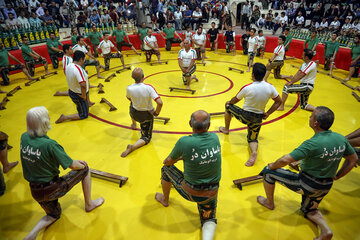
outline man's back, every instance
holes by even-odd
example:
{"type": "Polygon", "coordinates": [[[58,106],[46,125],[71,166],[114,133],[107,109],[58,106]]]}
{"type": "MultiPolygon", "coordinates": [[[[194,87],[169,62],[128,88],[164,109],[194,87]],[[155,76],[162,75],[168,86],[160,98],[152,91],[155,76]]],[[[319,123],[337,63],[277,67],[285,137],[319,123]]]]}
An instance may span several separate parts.
{"type": "Polygon", "coordinates": [[[270,98],[274,99],[279,95],[277,91],[274,86],[269,83],[265,81],[254,81],[253,83],[243,86],[240,90],[236,97],[239,101],[240,100],[245,97],[245,101],[243,107],[244,110],[252,112],[259,114],[263,114],[265,110],[266,105],[270,98]]]}
{"type": "Polygon", "coordinates": [[[301,170],[315,177],[320,178],[333,178],[336,176],[336,172],[343,156],[352,155],[354,151],[349,143],[345,137],[330,130],[317,133],[311,138],[303,143],[289,155],[296,160],[302,160],[301,165],[301,170]]]}
{"type": "Polygon", "coordinates": [[[154,88],[150,85],[142,83],[136,83],[132,84],[127,87],[126,95],[131,101],[134,108],[139,111],[148,111],[153,109],[152,100],[156,100],[160,97],[159,96],[154,88]]]}
{"type": "Polygon", "coordinates": [[[170,156],[173,159],[177,159],[182,156],[184,164],[184,176],[185,180],[191,184],[196,185],[204,184],[209,183],[218,183],[221,178],[221,146],[217,135],[213,133],[206,132],[201,134],[195,133],[189,136],[185,136],[180,138],[176,144],[170,156]]]}

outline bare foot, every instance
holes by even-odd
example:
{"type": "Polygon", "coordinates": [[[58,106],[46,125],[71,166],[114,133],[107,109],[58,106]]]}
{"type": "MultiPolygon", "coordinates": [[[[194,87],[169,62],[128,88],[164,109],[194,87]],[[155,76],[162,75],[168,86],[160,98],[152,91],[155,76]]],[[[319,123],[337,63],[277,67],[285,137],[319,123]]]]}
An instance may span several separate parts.
{"type": "Polygon", "coordinates": [[[245,166],[249,167],[253,166],[255,162],[257,157],[257,153],[252,153],[250,157],[246,163],[245,162],[245,166]]]}
{"type": "Polygon", "coordinates": [[[121,157],[125,158],[126,156],[132,152],[132,145],[128,144],[130,145],[127,145],[127,149],[121,154],[121,157]]]}
{"type": "Polygon", "coordinates": [[[187,86],[187,89],[190,90],[191,90],[190,86],[187,86]]]}
{"type": "Polygon", "coordinates": [[[136,130],[137,126],[136,127],[136,123],[132,123],[134,124],[131,124],[131,128],[132,130],[136,130]]]}
{"type": "Polygon", "coordinates": [[[0,90],[0,94],[4,93],[8,93],[6,91],[0,90]]]}
{"type": "Polygon", "coordinates": [[[350,80],[350,79],[347,78],[342,81],[345,82],[346,82],[350,80]]]}
{"type": "Polygon", "coordinates": [[[105,79],[106,78],[100,75],[96,76],[101,79],[105,79]]]}
{"type": "Polygon", "coordinates": [[[227,129],[224,127],[219,127],[219,131],[227,135],[229,134],[229,129],[227,129]]]}
{"type": "Polygon", "coordinates": [[[104,203],[104,198],[100,197],[102,198],[99,198],[95,200],[91,200],[91,202],[88,206],[86,203],[85,207],[85,211],[87,212],[90,212],[96,208],[100,206],[104,203]]]}
{"type": "Polygon", "coordinates": [[[258,196],[257,198],[257,202],[263,206],[271,210],[274,210],[275,206],[274,208],[274,204],[269,202],[267,198],[266,200],[266,198],[262,196],[258,196]]]}
{"type": "Polygon", "coordinates": [[[3,173],[7,173],[8,172],[13,168],[18,165],[18,161],[10,163],[8,165],[3,167],[3,173]]]}
{"type": "Polygon", "coordinates": [[[59,119],[55,121],[56,124],[61,123],[65,120],[65,116],[62,114],[59,118],[59,119]]]}
{"type": "Polygon", "coordinates": [[[209,58],[205,56],[204,58],[207,59],[209,58]]]}
{"type": "Polygon", "coordinates": [[[319,237],[315,237],[314,240],[331,240],[333,236],[333,234],[330,229],[329,232],[323,233],[321,233],[319,237]]]}
{"type": "Polygon", "coordinates": [[[277,110],[278,111],[284,111],[284,106],[280,106],[277,110]]]}
{"type": "Polygon", "coordinates": [[[61,96],[59,91],[58,91],[52,96],[61,96]]]}
{"type": "Polygon", "coordinates": [[[247,72],[250,72],[250,69],[248,69],[247,72]]]}
{"type": "Polygon", "coordinates": [[[155,196],[155,199],[165,207],[168,207],[169,205],[168,201],[165,201],[164,199],[164,195],[160,193],[157,192],[155,196]]]}

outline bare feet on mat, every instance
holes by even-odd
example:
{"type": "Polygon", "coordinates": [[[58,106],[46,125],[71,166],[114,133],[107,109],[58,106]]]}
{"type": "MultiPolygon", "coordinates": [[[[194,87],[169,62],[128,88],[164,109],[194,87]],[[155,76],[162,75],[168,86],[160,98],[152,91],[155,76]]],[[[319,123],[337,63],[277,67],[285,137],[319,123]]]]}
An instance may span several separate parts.
{"type": "Polygon", "coordinates": [[[262,196],[258,196],[257,198],[257,202],[263,206],[271,210],[273,210],[275,208],[274,204],[271,204],[266,198],[262,196]]]}
{"type": "Polygon", "coordinates": [[[130,145],[127,145],[127,149],[121,154],[121,157],[125,158],[128,154],[132,152],[132,145],[128,144],[130,145]]]}
{"type": "Polygon", "coordinates": [[[168,207],[169,205],[168,201],[165,201],[164,199],[164,195],[160,193],[157,192],[155,196],[155,199],[165,207],[168,207]]]}
{"type": "Polygon", "coordinates": [[[360,85],[356,87],[355,86],[355,90],[356,90],[360,91],[360,85]]]}
{"type": "Polygon", "coordinates": [[[3,167],[3,173],[7,173],[8,172],[13,168],[18,165],[18,161],[10,163],[8,165],[3,167]]]}
{"type": "Polygon", "coordinates": [[[131,128],[132,130],[136,130],[137,126],[136,127],[136,123],[132,123],[134,124],[131,124],[131,128]]]}
{"type": "Polygon", "coordinates": [[[95,200],[91,200],[91,202],[88,206],[86,203],[85,207],[85,211],[87,212],[90,212],[100,206],[104,203],[104,198],[100,197],[102,198],[99,198],[95,200]]]}
{"type": "Polygon", "coordinates": [[[98,75],[97,78],[104,79],[106,78],[100,75],[98,75]]]}
{"type": "Polygon", "coordinates": [[[61,96],[59,91],[58,91],[52,96],[61,96]]]}
{"type": "Polygon", "coordinates": [[[249,167],[253,166],[255,162],[257,157],[257,153],[252,153],[249,159],[245,164],[245,166],[249,167]]]}
{"type": "Polygon", "coordinates": [[[65,120],[65,116],[62,114],[59,118],[59,119],[54,122],[57,124],[61,123],[65,120]]]}
{"type": "Polygon", "coordinates": [[[3,93],[8,93],[6,91],[0,90],[0,94],[3,93]]]}
{"type": "Polygon", "coordinates": [[[187,89],[190,90],[191,90],[190,86],[187,86],[187,89]]]}
{"type": "Polygon", "coordinates": [[[247,72],[250,72],[250,69],[248,69],[247,72]]]}
{"type": "Polygon", "coordinates": [[[229,134],[229,130],[224,127],[219,127],[219,131],[227,135],[229,134]]]}

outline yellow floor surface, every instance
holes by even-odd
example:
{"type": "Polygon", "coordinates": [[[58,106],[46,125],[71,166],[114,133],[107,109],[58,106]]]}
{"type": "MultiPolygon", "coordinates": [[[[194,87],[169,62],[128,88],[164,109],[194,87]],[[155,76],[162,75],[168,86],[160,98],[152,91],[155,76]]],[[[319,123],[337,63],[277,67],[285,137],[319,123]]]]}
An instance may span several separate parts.
{"type": "MultiPolygon", "coordinates": [[[[211,112],[224,111],[224,103],[234,97],[243,85],[251,82],[251,74],[229,71],[228,67],[238,68],[246,71],[246,56],[241,55],[239,51],[237,56],[216,55],[212,52],[207,53],[206,67],[198,63],[196,74],[200,82],[190,84],[196,93],[169,92],[169,87],[183,87],[181,73],[178,66],[177,49],[172,53],[161,51],[161,58],[169,60],[168,64],[151,66],[145,62],[145,55],[125,57],[125,62],[133,68],[142,67],[147,78],[146,83],[153,85],[161,96],[164,103],[161,116],[171,118],[169,124],[155,121],[152,142],[123,159],[119,156],[129,143],[134,143],[140,136],[139,131],[130,130],[129,102],[126,98],[126,86],[132,84],[131,71],[122,72],[109,82],[93,77],[89,78],[92,85],[103,83],[105,94],[98,94],[96,89],[90,89],[90,99],[97,103],[89,109],[92,116],[85,120],[55,124],[55,120],[62,114],[76,113],[75,106],[69,97],[53,97],[56,90],[67,91],[66,80],[60,65],[59,74],[37,82],[28,87],[23,86],[26,80],[23,72],[11,76],[11,85],[1,89],[9,91],[19,84],[22,88],[11,97],[6,110],[0,111],[0,128],[9,135],[9,144],[15,147],[9,151],[9,161],[19,161],[20,136],[26,129],[25,115],[31,107],[44,106],[49,110],[52,126],[48,136],[60,143],[72,158],[87,161],[91,168],[129,177],[128,182],[121,188],[115,183],[93,178],[92,193],[94,198],[102,196],[106,199],[104,205],[91,213],[85,213],[81,183],[60,200],[63,212],[61,218],[47,229],[39,234],[38,239],[155,239],[184,240],[201,239],[200,223],[196,204],[185,200],[173,189],[170,198],[170,206],[165,208],[154,200],[155,192],[161,191],[160,172],[163,160],[167,157],[179,137],[191,132],[188,122],[192,112],[201,109],[211,112]],[[99,101],[103,96],[119,109],[109,113],[109,107],[99,101]]],[[[258,159],[254,166],[249,168],[244,165],[249,156],[244,125],[234,119],[231,124],[232,132],[228,136],[218,133],[222,147],[222,176],[219,193],[217,213],[218,222],[215,239],[293,239],[311,239],[318,234],[317,228],[299,213],[301,197],[280,185],[276,185],[275,196],[276,210],[270,211],[256,203],[256,196],[265,194],[261,182],[245,185],[242,192],[233,185],[232,180],[258,174],[265,165],[288,153],[314,134],[308,124],[310,113],[300,109],[297,105],[298,96],[290,94],[284,112],[276,112],[265,121],[260,133],[258,159]]],[[[18,166],[5,175],[7,187],[5,195],[0,198],[0,239],[22,239],[45,213],[32,198],[28,184],[23,178],[22,167],[18,166]]],[[[360,172],[355,168],[350,174],[335,183],[332,189],[322,202],[320,208],[334,233],[334,239],[349,240],[360,239],[358,224],[360,220],[360,172]]],[[[318,72],[315,88],[309,99],[309,104],[329,106],[335,113],[335,120],[332,130],[346,135],[360,126],[360,105],[351,94],[351,90],[338,81],[318,72]]],[[[298,70],[289,65],[301,65],[302,60],[287,60],[282,70],[284,74],[295,74],[298,70]]],[[[212,118],[210,130],[215,131],[225,123],[221,116],[212,118]]],[[[108,76],[120,68],[120,59],[111,60],[111,70],[101,74],[108,76]]],[[[281,93],[285,80],[275,80],[272,74],[268,80],[281,93]]],[[[254,61],[266,64],[271,54],[266,52],[264,60],[256,57],[254,61]]],[[[345,78],[347,71],[335,70],[334,75],[345,78]]],[[[42,75],[45,71],[39,66],[36,70],[36,76],[42,75]]],[[[88,66],[89,75],[95,74],[95,67],[88,66]]],[[[359,78],[348,82],[355,86],[359,85],[359,78]]],[[[177,166],[182,169],[182,161],[177,166]]]]}

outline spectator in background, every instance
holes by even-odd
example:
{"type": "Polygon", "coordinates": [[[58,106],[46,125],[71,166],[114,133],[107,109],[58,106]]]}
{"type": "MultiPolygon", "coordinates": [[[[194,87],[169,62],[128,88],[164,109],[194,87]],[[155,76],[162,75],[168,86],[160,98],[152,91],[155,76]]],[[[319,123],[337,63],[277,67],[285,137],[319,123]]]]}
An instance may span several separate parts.
{"type": "Polygon", "coordinates": [[[21,2],[20,2],[18,7],[15,10],[18,17],[19,17],[20,13],[23,12],[24,12],[25,15],[23,15],[27,18],[29,18],[30,14],[28,10],[28,7],[26,6],[21,2]]]}
{"type": "Polygon", "coordinates": [[[97,7],[93,4],[95,3],[93,1],[88,8],[87,6],[87,16],[90,17],[90,16],[93,12],[94,10],[97,11],[97,7]]]}
{"type": "Polygon", "coordinates": [[[191,24],[191,20],[192,12],[189,8],[189,6],[186,6],[186,10],[184,14],[183,15],[183,25],[185,29],[191,24]]]}
{"type": "Polygon", "coordinates": [[[38,26],[42,25],[43,21],[37,16],[35,12],[32,12],[31,15],[30,19],[29,17],[29,22],[30,26],[38,26]]]}
{"type": "Polygon", "coordinates": [[[19,24],[20,25],[17,19],[15,17],[14,19],[13,13],[10,13],[9,11],[8,16],[9,18],[5,20],[5,25],[6,23],[7,28],[11,29],[15,29],[18,28],[19,24]]]}
{"type": "Polygon", "coordinates": [[[331,6],[326,12],[325,16],[327,16],[329,22],[332,22],[334,20],[335,16],[339,16],[339,9],[334,5],[336,4],[332,4],[331,6]]]}
{"type": "Polygon", "coordinates": [[[196,24],[196,28],[197,30],[200,24],[201,24],[202,18],[202,14],[199,8],[200,7],[196,7],[194,12],[192,14],[192,19],[191,23],[192,29],[193,31],[194,25],[195,24],[196,24]]]}
{"type": "Polygon", "coordinates": [[[250,2],[246,1],[243,6],[241,12],[241,29],[244,29],[244,24],[246,28],[248,28],[250,24],[249,23],[249,18],[251,13],[251,9],[249,5],[249,3],[250,2]]]}
{"type": "Polygon", "coordinates": [[[117,9],[116,8],[108,10],[111,12],[109,14],[112,21],[113,23],[114,21],[115,26],[119,21],[119,17],[115,10],[117,9]]]}
{"type": "Polygon", "coordinates": [[[3,9],[3,13],[6,20],[7,19],[9,18],[9,13],[12,13],[14,18],[18,18],[17,17],[15,10],[13,9],[11,4],[9,3],[7,3],[6,6],[7,7],[3,9]]]}
{"type": "Polygon", "coordinates": [[[153,30],[157,29],[157,19],[156,14],[152,14],[151,18],[152,28],[153,30]]]}
{"type": "Polygon", "coordinates": [[[59,14],[60,12],[60,14],[61,19],[60,24],[62,28],[63,24],[65,24],[65,27],[69,27],[69,22],[70,24],[69,17],[69,11],[65,3],[60,7],[59,14]]]}
{"type": "Polygon", "coordinates": [[[101,22],[105,24],[107,24],[111,23],[112,19],[109,14],[108,12],[109,11],[105,9],[104,8],[103,13],[101,16],[101,22]]]}
{"type": "Polygon", "coordinates": [[[43,19],[45,23],[51,25],[49,24],[53,24],[55,23],[53,18],[50,14],[48,9],[45,10],[45,16],[44,14],[43,19]]]}
{"type": "Polygon", "coordinates": [[[177,30],[181,30],[182,22],[182,14],[179,7],[178,9],[177,7],[177,11],[174,13],[175,21],[175,29],[177,30]]]}
{"type": "Polygon", "coordinates": [[[360,25],[359,20],[360,19],[356,18],[353,23],[352,26],[352,31],[354,35],[355,33],[355,35],[360,33],[360,25]]]}
{"type": "Polygon", "coordinates": [[[82,9],[86,9],[89,5],[89,4],[88,0],[80,0],[80,5],[82,9]]]}
{"type": "Polygon", "coordinates": [[[349,15],[349,13],[351,17],[350,20],[352,20],[353,16],[353,14],[351,10],[350,5],[346,5],[339,18],[339,21],[342,23],[344,23],[346,19],[349,15]]]}
{"type": "Polygon", "coordinates": [[[330,23],[329,30],[332,31],[338,31],[340,28],[340,21],[339,21],[337,16],[335,16],[334,20],[330,23]]]}
{"type": "Polygon", "coordinates": [[[95,9],[94,11],[93,9],[91,16],[90,14],[90,19],[89,17],[91,25],[95,25],[96,26],[101,23],[101,21],[100,17],[95,9]]]}
{"type": "Polygon", "coordinates": [[[191,0],[189,6],[189,7],[191,11],[195,11],[197,6],[194,0],[191,0]]]}
{"type": "Polygon", "coordinates": [[[85,23],[87,22],[87,16],[83,13],[85,12],[80,12],[78,17],[77,18],[77,23],[76,25],[78,33],[81,35],[80,28],[81,27],[85,27],[85,23]]]}
{"type": "Polygon", "coordinates": [[[281,12],[281,17],[280,17],[278,22],[277,23],[276,22],[274,26],[273,35],[274,35],[278,29],[278,28],[282,28],[282,32],[284,31],[287,25],[287,20],[288,22],[287,15],[286,17],[285,12],[281,12]]]}
{"type": "Polygon", "coordinates": [[[319,23],[314,20],[312,20],[309,26],[306,27],[311,31],[314,30],[318,30],[320,26],[319,23]]]}
{"type": "Polygon", "coordinates": [[[209,3],[205,3],[201,10],[203,16],[204,17],[202,18],[204,22],[204,19],[207,24],[209,21],[211,8],[210,10],[210,8],[208,4],[209,3]]]}
{"type": "Polygon", "coordinates": [[[254,12],[253,10],[250,22],[251,23],[255,24],[258,20],[260,18],[260,14],[261,14],[258,6],[256,4],[254,7],[254,12]]]}
{"type": "Polygon", "coordinates": [[[108,8],[106,5],[106,2],[104,1],[101,3],[103,4],[98,7],[99,13],[101,15],[105,14],[104,13],[104,10],[106,10],[107,12],[108,8]]]}
{"type": "Polygon", "coordinates": [[[299,11],[294,23],[296,23],[293,25],[296,25],[298,27],[304,27],[305,20],[303,16],[302,17],[302,13],[303,12],[299,11]]]}
{"type": "Polygon", "coordinates": [[[158,5],[159,1],[157,0],[151,0],[151,7],[150,14],[153,15],[151,14],[156,14],[158,9],[158,5]]]}
{"type": "Polygon", "coordinates": [[[321,23],[319,24],[319,28],[318,30],[322,32],[326,31],[328,28],[328,23],[325,16],[324,18],[323,16],[321,23]]]}
{"type": "Polygon", "coordinates": [[[304,18],[306,22],[307,14],[306,16],[306,11],[304,7],[304,5],[302,2],[297,9],[296,12],[295,16],[298,16],[298,12],[301,11],[302,13],[302,15],[304,18]]]}
{"type": "Polygon", "coordinates": [[[350,20],[351,19],[347,18],[346,17],[345,22],[341,29],[341,35],[346,36],[350,34],[351,32],[352,26],[350,22],[350,20]]]}
{"type": "Polygon", "coordinates": [[[37,8],[36,13],[36,14],[39,18],[43,18],[43,17],[45,14],[46,5],[47,4],[43,3],[37,8]]]}
{"type": "Polygon", "coordinates": [[[262,29],[265,24],[265,14],[262,14],[261,16],[255,24],[258,28],[262,29]]]}
{"type": "Polygon", "coordinates": [[[182,14],[183,16],[184,14],[187,9],[187,4],[186,6],[184,1],[182,1],[180,7],[179,6],[180,11],[182,14]]]}
{"type": "Polygon", "coordinates": [[[169,23],[174,24],[175,22],[175,17],[173,12],[168,8],[166,12],[166,23],[169,23]]]}
{"type": "Polygon", "coordinates": [[[121,18],[124,19],[125,19],[125,9],[122,3],[123,2],[119,2],[119,3],[116,13],[117,11],[117,13],[119,17],[119,22],[121,18]]]}
{"type": "Polygon", "coordinates": [[[37,0],[29,0],[28,5],[28,11],[30,12],[35,11],[40,4],[41,3],[37,0]]]}
{"type": "Polygon", "coordinates": [[[17,20],[18,20],[20,27],[25,28],[29,28],[30,26],[28,19],[25,17],[25,13],[23,12],[24,11],[20,12],[20,15],[17,20]]]}
{"type": "Polygon", "coordinates": [[[265,29],[271,30],[273,27],[273,16],[272,18],[271,13],[269,13],[266,15],[265,22],[265,29]]]}
{"type": "Polygon", "coordinates": [[[159,0],[159,2],[157,6],[157,11],[160,15],[160,13],[164,13],[163,6],[164,8],[164,0],[159,0]]]}
{"type": "Polygon", "coordinates": [[[290,6],[287,8],[286,13],[286,14],[288,18],[288,24],[292,24],[292,23],[296,16],[295,13],[296,13],[296,9],[294,8],[293,3],[290,3],[290,6]]]}

